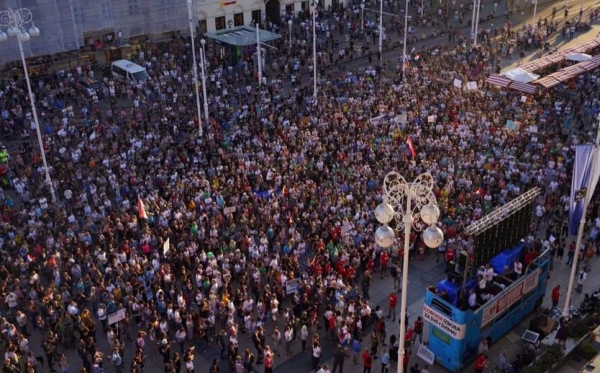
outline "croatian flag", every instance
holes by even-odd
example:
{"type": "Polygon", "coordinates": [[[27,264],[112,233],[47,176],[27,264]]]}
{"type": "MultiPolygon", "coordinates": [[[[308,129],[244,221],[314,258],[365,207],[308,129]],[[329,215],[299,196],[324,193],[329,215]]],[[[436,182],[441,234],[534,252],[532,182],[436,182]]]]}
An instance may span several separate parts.
{"type": "Polygon", "coordinates": [[[413,159],[416,158],[416,153],[411,135],[407,137],[406,145],[406,149],[407,155],[411,155],[413,159]]]}
{"type": "Polygon", "coordinates": [[[140,219],[144,219],[147,220],[148,218],[143,202],[140,196],[138,195],[137,207],[138,211],[138,215],[140,219]]]}
{"type": "Polygon", "coordinates": [[[585,212],[584,210],[594,192],[600,174],[597,169],[600,165],[596,160],[594,163],[594,157],[596,153],[594,145],[581,145],[576,148],[575,160],[573,172],[570,200],[569,219],[569,235],[578,235],[578,226],[585,212]]]}

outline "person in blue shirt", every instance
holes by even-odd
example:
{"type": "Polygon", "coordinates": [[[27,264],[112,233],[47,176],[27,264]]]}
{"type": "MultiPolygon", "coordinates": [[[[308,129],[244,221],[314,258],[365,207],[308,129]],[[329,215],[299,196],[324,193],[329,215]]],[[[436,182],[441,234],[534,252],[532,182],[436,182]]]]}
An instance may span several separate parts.
{"type": "Polygon", "coordinates": [[[381,373],[388,373],[388,371],[390,363],[390,356],[387,350],[387,348],[383,348],[381,357],[380,361],[381,363],[381,373]]]}
{"type": "Polygon", "coordinates": [[[355,365],[357,365],[359,356],[362,351],[362,341],[359,339],[354,339],[352,343],[353,361],[355,365]]]}

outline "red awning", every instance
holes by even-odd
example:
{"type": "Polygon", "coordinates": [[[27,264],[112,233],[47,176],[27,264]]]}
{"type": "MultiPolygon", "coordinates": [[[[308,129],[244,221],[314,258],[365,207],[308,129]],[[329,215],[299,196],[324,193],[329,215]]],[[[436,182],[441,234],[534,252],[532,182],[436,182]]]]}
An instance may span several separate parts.
{"type": "Polygon", "coordinates": [[[536,92],[537,88],[535,85],[527,83],[523,83],[515,81],[513,81],[510,85],[509,87],[516,90],[530,94],[534,94],[536,92]]]}
{"type": "Polygon", "coordinates": [[[486,80],[487,83],[501,87],[508,87],[511,82],[511,80],[507,78],[496,75],[490,75],[486,80]]]}

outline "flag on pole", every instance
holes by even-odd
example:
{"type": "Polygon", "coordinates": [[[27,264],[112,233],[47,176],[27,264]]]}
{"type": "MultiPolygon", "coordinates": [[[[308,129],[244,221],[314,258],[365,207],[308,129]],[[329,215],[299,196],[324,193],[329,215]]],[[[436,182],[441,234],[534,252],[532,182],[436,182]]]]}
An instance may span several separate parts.
{"type": "Polygon", "coordinates": [[[409,61],[406,55],[404,55],[403,60],[403,65],[404,69],[408,69],[409,67],[409,61]]]}
{"type": "Polygon", "coordinates": [[[170,238],[167,238],[163,245],[163,256],[165,256],[168,252],[170,249],[170,238]]]}
{"type": "Polygon", "coordinates": [[[144,219],[147,220],[148,218],[143,202],[140,196],[138,194],[138,200],[137,205],[138,211],[138,215],[140,219],[144,219]]]}
{"type": "MultiPolygon", "coordinates": [[[[569,219],[569,235],[578,235],[578,226],[584,214],[584,209],[585,201],[587,197],[587,193],[593,194],[600,174],[597,170],[592,169],[594,164],[593,159],[595,152],[595,145],[581,145],[576,148],[575,160],[573,172],[570,200],[569,219]]],[[[599,168],[600,163],[596,162],[595,168],[599,168]]]]}
{"type": "Polygon", "coordinates": [[[407,155],[411,155],[413,159],[416,158],[416,153],[412,139],[412,137],[408,135],[406,143],[406,147],[407,155]]]}

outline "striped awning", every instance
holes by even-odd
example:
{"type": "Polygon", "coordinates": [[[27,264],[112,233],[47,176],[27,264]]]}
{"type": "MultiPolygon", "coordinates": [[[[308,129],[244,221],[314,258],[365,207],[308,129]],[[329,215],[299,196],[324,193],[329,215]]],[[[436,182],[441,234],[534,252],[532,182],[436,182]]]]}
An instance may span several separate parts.
{"type": "Polygon", "coordinates": [[[523,83],[515,81],[514,81],[510,84],[509,88],[513,89],[530,94],[534,94],[538,88],[534,85],[529,83],[523,83]]]}
{"type": "Polygon", "coordinates": [[[547,76],[536,81],[535,83],[545,88],[550,88],[555,86],[561,83],[561,81],[552,76],[547,76]]]}
{"type": "Polygon", "coordinates": [[[521,69],[531,73],[541,70],[549,66],[563,62],[568,54],[577,53],[588,53],[600,45],[600,35],[598,37],[575,46],[567,48],[556,53],[550,54],[543,57],[520,66],[521,69]]]}
{"type": "Polygon", "coordinates": [[[508,78],[497,75],[490,75],[486,80],[487,83],[501,87],[508,87],[509,85],[512,81],[508,78]]]}
{"type": "Polygon", "coordinates": [[[542,86],[545,88],[550,88],[555,86],[561,83],[569,80],[587,72],[592,71],[596,69],[600,66],[600,55],[593,57],[590,61],[581,62],[558,71],[535,81],[534,83],[542,86]]]}

